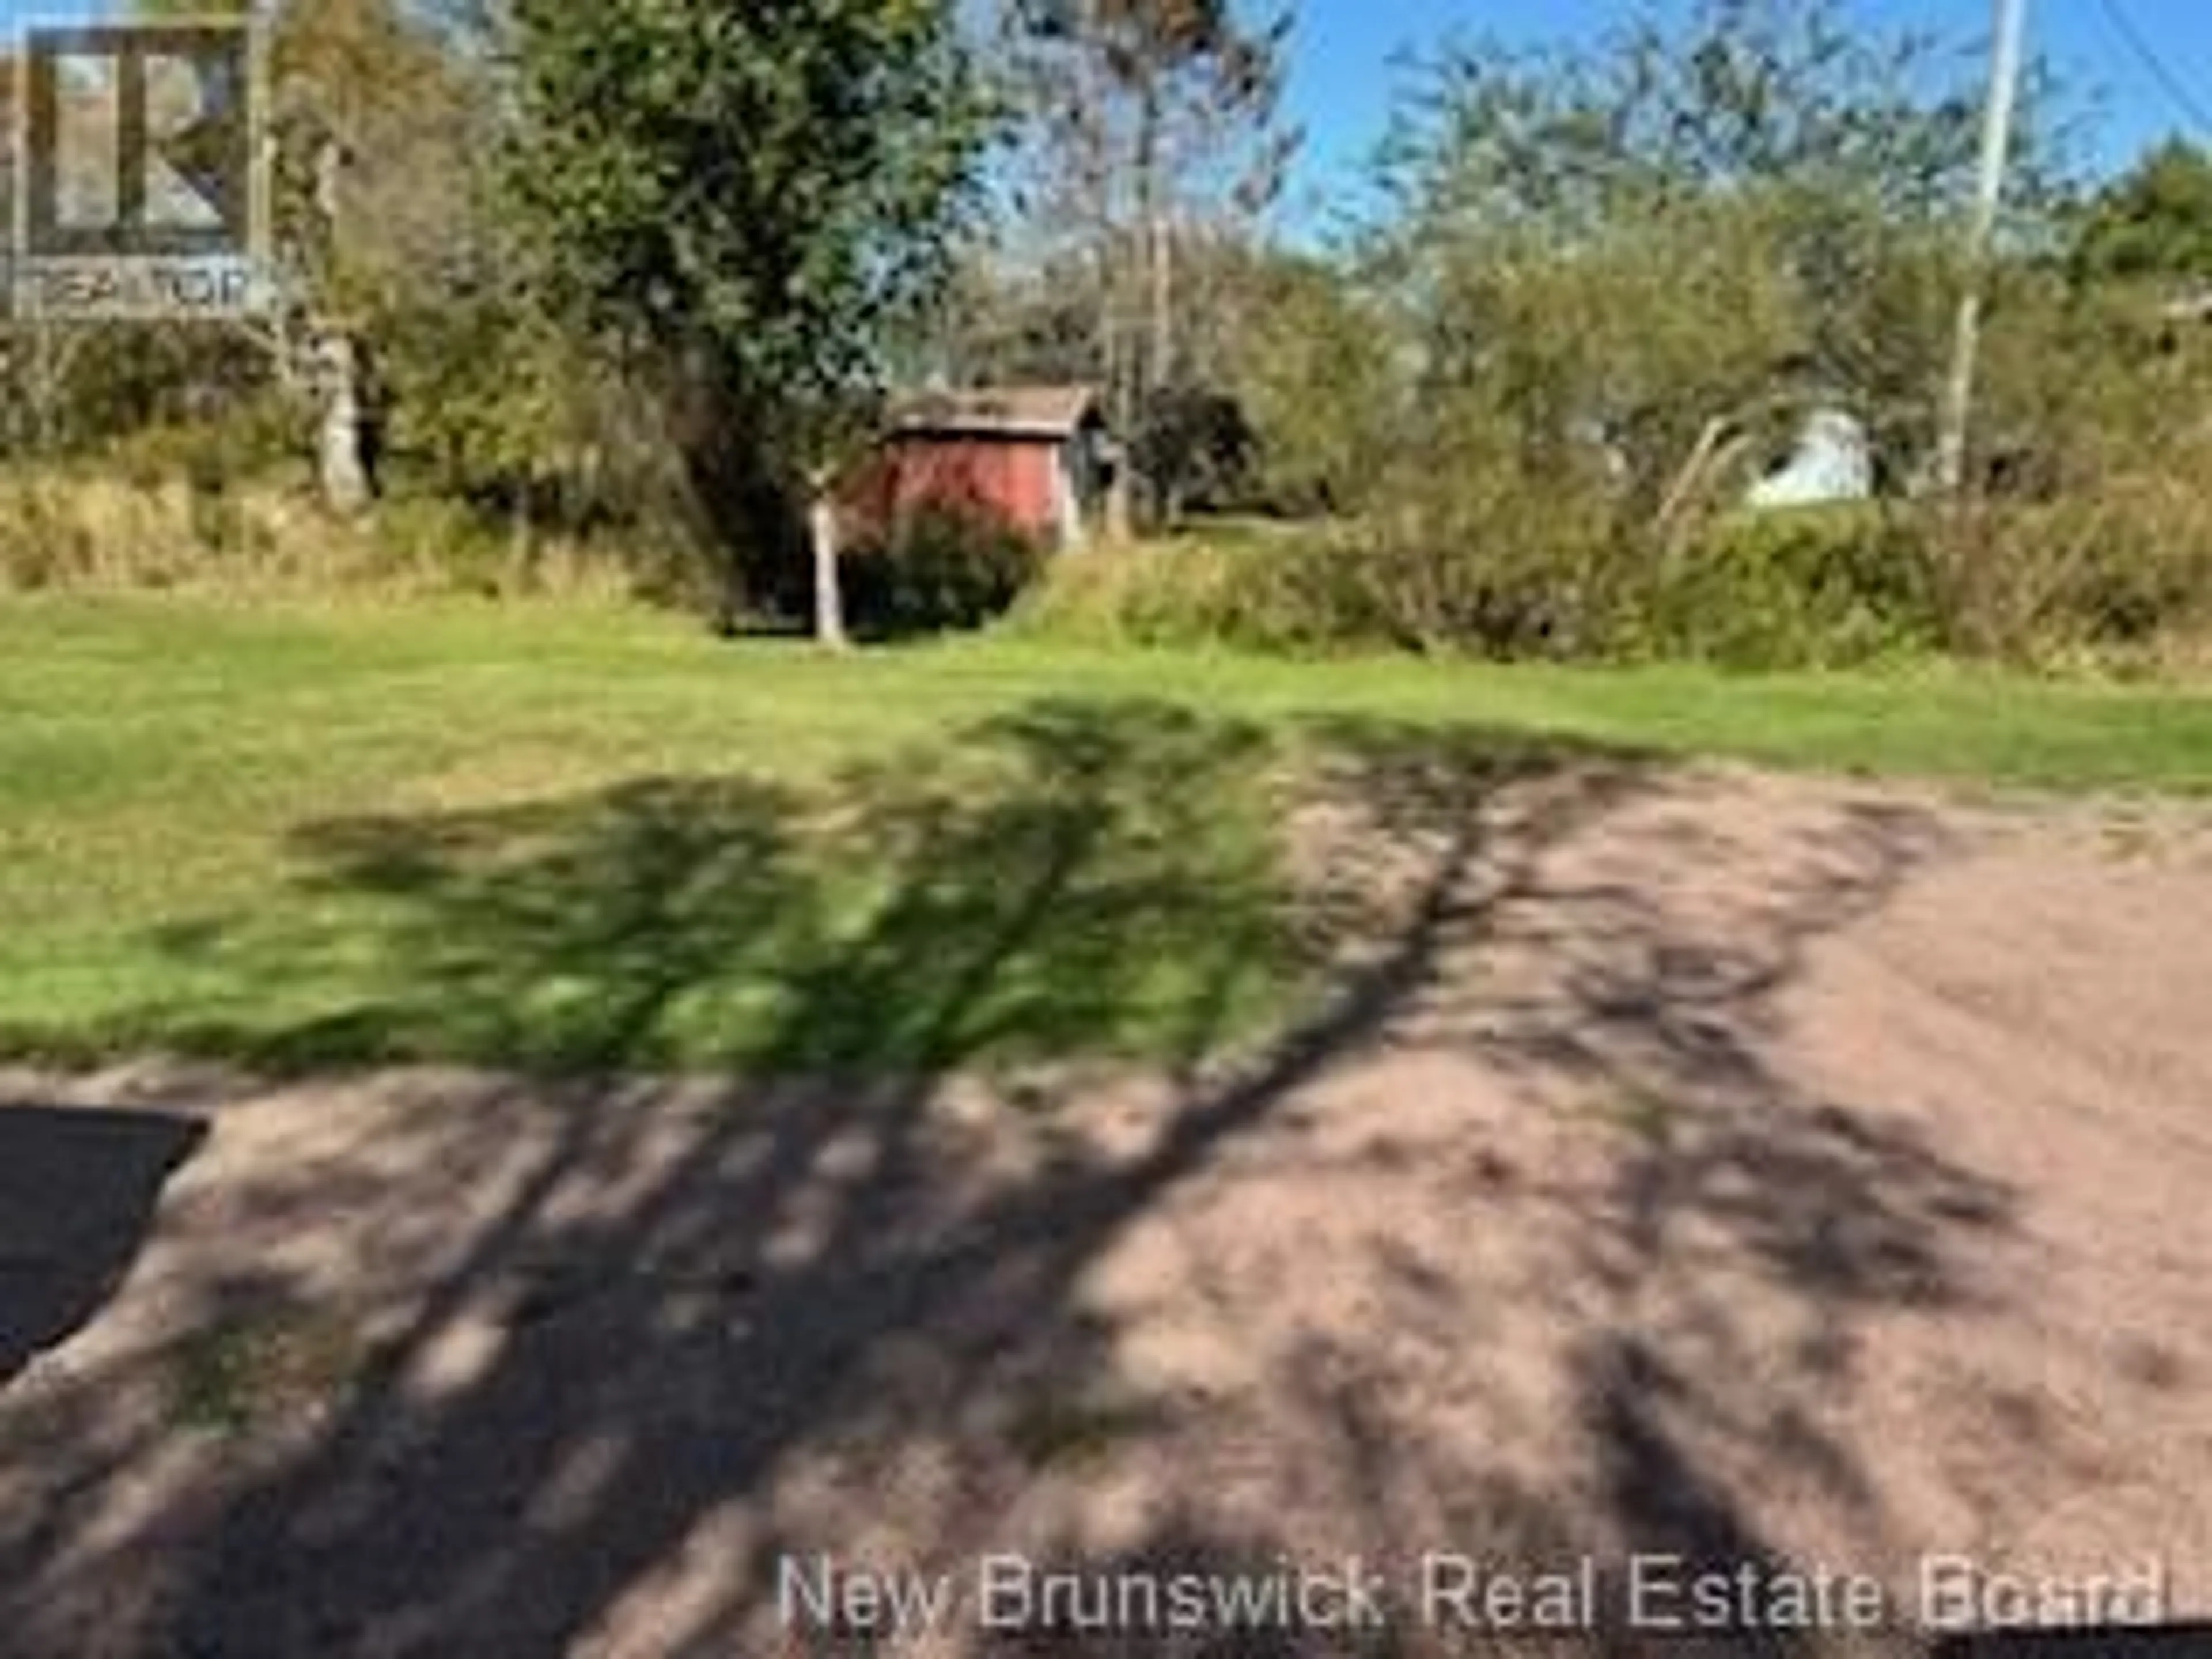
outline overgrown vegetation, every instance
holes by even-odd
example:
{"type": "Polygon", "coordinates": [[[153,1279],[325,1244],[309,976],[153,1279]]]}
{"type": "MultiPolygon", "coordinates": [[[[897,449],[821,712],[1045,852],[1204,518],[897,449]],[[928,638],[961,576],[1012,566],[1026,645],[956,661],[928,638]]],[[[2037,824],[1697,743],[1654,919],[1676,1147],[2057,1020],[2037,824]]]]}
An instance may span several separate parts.
{"type": "Polygon", "coordinates": [[[1375,170],[1382,204],[1326,258],[1212,254],[1240,305],[1220,374],[1251,420],[1253,463],[1229,498],[1302,524],[1304,534],[1063,573],[1031,613],[1103,635],[1307,648],[1370,645],[1523,657],[1686,658],[1741,665],[1833,665],[1940,651],[2038,662],[2155,661],[2189,650],[2207,621],[2203,419],[2212,383],[2196,209],[2212,189],[2212,164],[2177,145],[2102,189],[2084,190],[2054,144],[2062,94],[2038,82],[1992,283],[1988,354],[1966,501],[1934,492],[1936,409],[1961,280],[1957,252],[1982,101],[1972,61],[1930,35],[1882,30],[1836,5],[1699,0],[1635,7],[1615,29],[1577,47],[1532,52],[1478,39],[1431,52],[1375,170]],[[1790,457],[1815,416],[1856,429],[1875,500],[1830,510],[1747,512],[1751,487],[1790,457]]]}
{"type": "Polygon", "coordinates": [[[1119,510],[1150,520],[1152,543],[1057,562],[1025,624],[1142,642],[1831,667],[1933,654],[2149,668],[2197,659],[2212,622],[2212,331],[2202,297],[2212,160],[2179,143],[2098,185],[2063,164],[2063,90],[2035,83],[1995,265],[1969,488],[1956,498],[1929,488],[1983,89],[1959,42],[1875,26],[1830,0],[1635,0],[1611,31],[1553,51],[1446,40],[1421,58],[1373,163],[1360,222],[1289,247],[1273,220],[1299,147],[1282,106],[1294,9],[1251,0],[1006,0],[996,7],[842,0],[793,21],[725,4],[412,8],[391,0],[285,0],[272,13],[282,313],[254,330],[18,325],[6,337],[0,585],[634,592],[707,611],[731,631],[761,618],[888,635],[978,625],[1018,598],[1044,562],[1012,532],[939,514],[893,528],[839,520],[836,476],[867,448],[878,394],[899,380],[1086,381],[1103,388],[1123,441],[1119,510]],[[1872,499],[1797,510],[1746,506],[1820,418],[1856,434],[1872,499]]]}
{"type": "Polygon", "coordinates": [[[1037,580],[1048,556],[1036,538],[988,517],[946,507],[926,506],[890,532],[879,532],[846,552],[843,562],[847,600],[859,629],[880,638],[979,628],[1005,615],[1037,580]]]}
{"type": "Polygon", "coordinates": [[[459,589],[484,586],[485,542],[504,543],[517,572],[583,552],[623,579],[699,602],[728,622],[787,591],[802,511],[864,434],[893,339],[933,295],[979,179],[994,112],[949,7],[907,0],[823,0],[794,16],[726,3],[416,7],[398,0],[286,0],[268,12],[274,305],[236,325],[18,323],[0,330],[11,483],[37,491],[36,522],[13,534],[0,576],[27,586],[140,568],[164,581],[187,569],[222,584],[279,563],[352,576],[389,562],[390,532],[371,524],[344,549],[244,558],[204,514],[129,556],[98,550],[108,483],[303,510],[311,501],[338,525],[399,517],[448,526],[425,545],[459,589]],[[67,485],[89,474],[96,499],[79,502],[67,485]]]}
{"type": "Polygon", "coordinates": [[[1637,662],[1678,660],[1741,669],[1858,666],[1931,654],[1945,644],[1946,612],[1936,553],[1914,516],[1866,505],[1727,517],[1632,574],[1609,568],[1603,528],[1510,516],[1528,503],[1497,497],[1456,536],[1436,538],[1421,521],[1359,524],[1329,531],[1262,525],[1211,530],[1064,563],[1020,611],[1022,626],[1040,635],[1168,647],[1214,644],[1312,654],[1380,646],[1433,653],[1477,647],[1499,656],[1637,662]]]}

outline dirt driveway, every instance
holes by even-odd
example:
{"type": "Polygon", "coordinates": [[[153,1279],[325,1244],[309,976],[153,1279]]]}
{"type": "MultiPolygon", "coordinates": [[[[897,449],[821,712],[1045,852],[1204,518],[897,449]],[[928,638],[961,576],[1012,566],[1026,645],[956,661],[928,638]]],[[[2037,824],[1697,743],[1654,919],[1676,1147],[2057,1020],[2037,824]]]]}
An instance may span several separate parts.
{"type": "Polygon", "coordinates": [[[1710,1651],[1921,1650],[1902,1634],[1933,1571],[1952,1609],[2010,1589],[2212,1613],[2212,819],[2177,809],[1990,807],[1732,773],[1629,776],[1587,767],[1460,803],[1362,798],[1303,832],[1316,918],[1342,936],[1337,994],[1277,1048],[1200,1073],[734,1090],[697,1082],[556,1085],[426,1072],[286,1087],[179,1069],[0,1079],[0,1651],[29,1659],[131,1656],[746,1656],[839,1651],[1259,1654],[1644,1651],[1656,1618],[1750,1621],[1710,1651]],[[1063,1624],[1097,1623],[1098,1594],[1296,1584],[1312,1617],[1230,1640],[1036,1629],[1045,1568],[1065,1569],[1063,1624]],[[1796,1638],[1773,1599],[1823,1571],[1880,1580],[1886,1632],[1796,1638]],[[871,1645],[869,1582],[833,1571],[950,1576],[933,1635],[871,1645]],[[1548,1643],[1467,1627],[1474,1568],[1539,1590],[1577,1632],[1548,1643]],[[1371,1629],[1321,1575],[1371,1575],[1393,1623],[1371,1629]],[[1728,1577],[1731,1611],[1680,1600],[1697,1573],[1728,1577]]]}

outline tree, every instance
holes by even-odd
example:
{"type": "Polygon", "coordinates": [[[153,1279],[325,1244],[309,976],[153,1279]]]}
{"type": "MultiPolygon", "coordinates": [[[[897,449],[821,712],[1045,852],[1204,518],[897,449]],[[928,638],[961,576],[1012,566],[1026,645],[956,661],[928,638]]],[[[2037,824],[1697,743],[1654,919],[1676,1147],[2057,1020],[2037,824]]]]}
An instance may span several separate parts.
{"type": "MultiPolygon", "coordinates": [[[[1570,53],[1528,53],[1492,43],[1457,44],[1429,60],[1422,94],[1404,111],[1382,160],[1386,208],[1366,252],[1422,318],[1425,370],[1432,385],[1476,383],[1504,401],[1540,451],[1586,436],[1600,440],[1634,510],[1653,514],[1716,422],[1741,426],[1805,401],[1842,399],[1861,409],[1898,466],[1926,446],[1942,375],[1958,213],[1971,185],[1978,142],[1979,90],[1969,76],[1948,76],[1934,37],[1868,27],[1831,0],[1699,0],[1680,10],[1648,6],[1601,42],[1570,53]]],[[[2061,188],[2033,121],[2018,167],[2009,246],[2043,235],[2061,188]]]]}
{"type": "Polygon", "coordinates": [[[279,145],[276,200],[280,234],[301,305],[307,384],[319,395],[322,411],[318,451],[326,500],[341,512],[362,511],[377,492],[376,465],[386,420],[378,368],[392,355],[386,347],[410,316],[443,307],[457,298],[486,245],[479,210],[484,77],[443,33],[404,0],[295,0],[277,12],[270,52],[279,145]]]}
{"type": "Polygon", "coordinates": [[[966,250],[908,374],[914,380],[958,386],[1076,383],[1097,374],[1097,305],[1092,291],[1092,272],[1085,257],[1071,251],[1048,250],[1034,260],[1012,257],[1000,246],[981,239],[966,250]]]}
{"type": "Polygon", "coordinates": [[[2196,145],[2175,138],[2149,153],[2096,197],[2087,213],[2075,244],[2071,262],[2075,282],[2085,286],[2103,282],[2155,278],[2179,286],[2212,284],[2212,158],[2196,145]]]}
{"type": "Polygon", "coordinates": [[[477,155],[483,131],[482,76],[433,9],[399,0],[284,0],[260,8],[246,0],[137,0],[136,9],[147,17],[261,15],[268,44],[272,274],[270,308],[246,333],[264,379],[272,376],[296,407],[311,411],[316,472],[325,506],[343,517],[366,513],[377,497],[385,399],[377,369],[403,321],[442,307],[481,249],[477,155]]]}
{"type": "Polygon", "coordinates": [[[1279,255],[1259,262],[1241,295],[1230,380],[1255,430],[1261,489],[1274,506],[1297,511],[1350,512],[1364,507],[1385,477],[1409,428],[1401,395],[1401,337],[1385,307],[1337,263],[1310,256],[1279,255]]]}
{"type": "MultiPolygon", "coordinates": [[[[1205,392],[1206,364],[1192,353],[1206,295],[1187,278],[1221,240],[1255,224],[1277,199],[1301,137],[1284,123],[1281,109],[1292,14],[1283,9],[1249,17],[1231,0],[1007,0],[1006,39],[1028,139],[1020,171],[1024,217],[1088,268],[1095,327],[1091,361],[1123,434],[1163,454],[1171,446],[1146,440],[1139,428],[1154,421],[1172,426],[1205,392]]],[[[1174,481],[1153,477],[1153,493],[1168,507],[1174,481]]]]}
{"type": "Polygon", "coordinates": [[[506,41],[514,71],[506,187],[549,300],[621,362],[661,388],[693,487],[717,523],[755,555],[778,544],[794,502],[811,507],[817,633],[828,643],[841,639],[831,492],[841,465],[866,425],[892,343],[921,315],[945,278],[957,231],[972,204],[994,113],[946,0],[514,0],[506,41]]]}

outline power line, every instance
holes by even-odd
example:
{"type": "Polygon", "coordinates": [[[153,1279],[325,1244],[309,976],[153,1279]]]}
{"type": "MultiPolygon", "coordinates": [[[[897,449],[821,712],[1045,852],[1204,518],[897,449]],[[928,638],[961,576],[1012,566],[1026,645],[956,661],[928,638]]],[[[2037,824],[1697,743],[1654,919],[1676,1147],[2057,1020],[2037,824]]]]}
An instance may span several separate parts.
{"type": "Polygon", "coordinates": [[[2178,108],[2200,131],[2212,135],[2212,112],[2167,64],[2124,9],[2119,0],[2101,0],[2103,12],[2113,30],[2178,108]]]}

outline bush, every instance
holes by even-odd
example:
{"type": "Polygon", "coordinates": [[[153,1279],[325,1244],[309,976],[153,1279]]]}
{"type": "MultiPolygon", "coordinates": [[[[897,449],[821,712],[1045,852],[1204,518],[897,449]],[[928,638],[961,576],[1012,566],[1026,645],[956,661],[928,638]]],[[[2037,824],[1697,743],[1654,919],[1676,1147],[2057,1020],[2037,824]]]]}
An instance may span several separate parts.
{"type": "Polygon", "coordinates": [[[2029,663],[2153,655],[2212,628],[2212,501],[2185,477],[2148,475],[2109,482],[2096,492],[2043,503],[1995,504],[1954,530],[1946,549],[1956,617],[1954,644],[1963,650],[2029,663]]]}
{"type": "Polygon", "coordinates": [[[1360,597],[1350,611],[1376,639],[1423,651],[1464,651],[1504,659],[1568,658],[1589,654],[1599,647],[1620,562],[1620,549],[1600,497],[1566,488],[1547,489],[1501,472],[1437,482],[1434,501],[1421,502],[1358,530],[1340,548],[1340,582],[1350,584],[1360,597]]]}
{"type": "Polygon", "coordinates": [[[1584,648],[1604,591],[1605,546],[1592,521],[1563,507],[1540,530],[1530,515],[1499,510],[1485,530],[1455,533],[1419,510],[1350,524],[1278,527],[1259,533],[1195,535],[1063,561],[1023,618],[1039,630],[1157,645],[1210,644],[1302,653],[1356,648],[1480,651],[1499,656],[1569,655],[1584,648]]]}
{"type": "Polygon", "coordinates": [[[1055,560],[1045,580],[1018,609],[1018,625],[1029,631],[1097,643],[1163,647],[1231,645],[1261,650],[1293,651],[1323,647],[1367,635],[1352,613],[1357,597],[1341,578],[1329,537],[1319,532],[1277,532],[1229,535],[1204,531],[1124,547],[1099,548],[1055,560]]]}
{"type": "Polygon", "coordinates": [[[852,626],[864,634],[884,636],[976,628],[1006,613],[1045,568],[1045,553],[1036,539],[1006,523],[976,512],[945,507],[920,509],[893,537],[872,538],[847,550],[842,563],[845,602],[852,626]]]}
{"type": "Polygon", "coordinates": [[[1936,649],[1945,636],[1942,590],[1927,536],[1916,519],[1872,506],[1796,508],[1729,517],[1676,555],[1655,556],[1644,579],[1627,584],[1608,635],[1613,654],[1693,659],[1739,668],[1838,667],[1936,649]]]}
{"type": "Polygon", "coordinates": [[[1847,665],[1934,648],[1944,637],[1938,586],[1925,540],[1911,520],[1864,509],[1737,517],[1668,559],[1563,499],[1540,514],[1534,500],[1498,495],[1455,534],[1425,514],[1235,538],[1184,538],[1064,561],[1022,615],[1024,625],[1055,634],[1160,646],[1211,644],[1291,652],[1375,648],[1470,652],[1505,659],[1686,658],[1747,668],[1847,665]]]}

